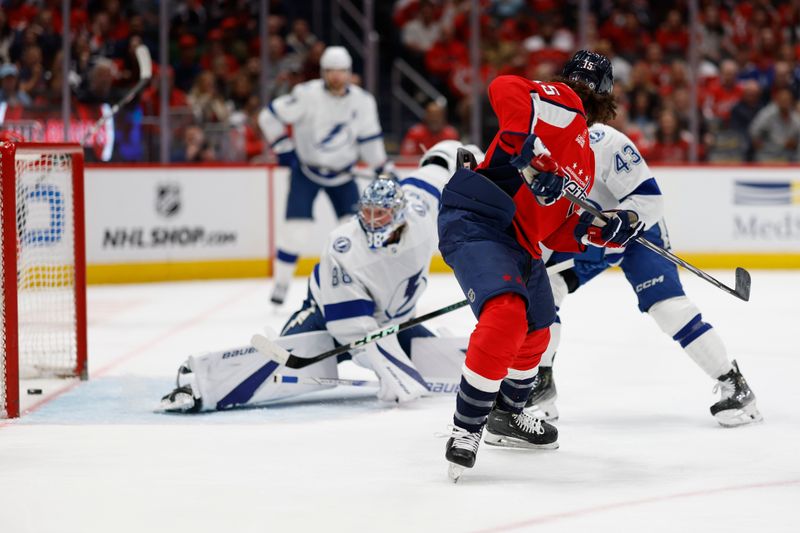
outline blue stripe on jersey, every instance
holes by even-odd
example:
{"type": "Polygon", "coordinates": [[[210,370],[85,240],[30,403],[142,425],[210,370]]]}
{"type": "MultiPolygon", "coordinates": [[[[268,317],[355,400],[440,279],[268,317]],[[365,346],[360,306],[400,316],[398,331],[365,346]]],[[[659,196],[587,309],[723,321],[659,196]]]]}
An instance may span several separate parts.
{"type": "Polygon", "coordinates": [[[428,390],[429,390],[427,383],[417,370],[399,360],[386,351],[378,344],[376,344],[377,348],[382,355],[399,368],[428,390]]]}
{"type": "Polygon", "coordinates": [[[357,140],[358,143],[361,144],[374,140],[382,138],[383,136],[382,132],[369,136],[365,137],[358,137],[357,140]]]}
{"type": "Polygon", "coordinates": [[[283,135],[270,144],[270,146],[274,148],[276,145],[289,137],[288,135],[283,135]]]}
{"type": "Polygon", "coordinates": [[[222,409],[234,405],[240,405],[245,403],[250,400],[256,391],[280,365],[274,361],[270,361],[255,372],[243,381],[224,397],[217,402],[216,409],[222,409]]]}
{"type": "Polygon", "coordinates": [[[320,286],[319,267],[319,263],[318,263],[314,265],[313,274],[316,285],[319,287],[320,286]]]}
{"type": "Polygon", "coordinates": [[[428,193],[433,196],[438,200],[441,201],[441,193],[436,187],[425,181],[418,178],[413,177],[409,177],[400,181],[400,185],[409,185],[420,189],[428,193]]]}
{"type": "Polygon", "coordinates": [[[574,108],[568,106],[544,97],[540,93],[539,95],[541,101],[546,102],[557,107],[567,110],[576,114],[584,118],[585,120],[585,114],[581,110],[574,108]]]}
{"type": "Polygon", "coordinates": [[[651,177],[638,185],[633,191],[619,201],[622,201],[634,195],[640,195],[644,196],[653,195],[660,195],[662,194],[658,185],[655,178],[651,177]]]}
{"type": "Polygon", "coordinates": [[[298,255],[288,253],[282,250],[278,249],[277,252],[277,260],[284,262],[293,263],[297,262],[298,255]]]}
{"type": "Polygon", "coordinates": [[[280,116],[278,114],[273,106],[273,102],[270,102],[267,106],[269,110],[281,123],[286,124],[284,120],[282,120],[280,116]]]}
{"type": "Polygon", "coordinates": [[[352,318],[363,316],[373,316],[375,305],[374,301],[368,300],[360,299],[341,302],[324,306],[324,314],[327,322],[352,318]]]}

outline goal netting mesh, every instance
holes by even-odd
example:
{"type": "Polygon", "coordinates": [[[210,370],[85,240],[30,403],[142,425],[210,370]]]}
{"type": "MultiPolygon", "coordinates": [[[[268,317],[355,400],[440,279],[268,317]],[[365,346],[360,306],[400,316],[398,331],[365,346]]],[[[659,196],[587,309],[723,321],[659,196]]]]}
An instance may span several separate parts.
{"type": "MultiPolygon", "coordinates": [[[[3,308],[3,341],[4,356],[0,363],[7,366],[6,341],[8,336],[17,335],[18,353],[18,379],[72,376],[77,375],[83,370],[80,359],[78,307],[79,292],[85,289],[76,285],[76,258],[75,197],[73,174],[75,170],[74,151],[51,148],[37,148],[34,144],[16,150],[13,181],[2,179],[4,188],[14,184],[16,204],[16,288],[2,286],[4,303],[12,290],[16,290],[16,317],[7,317],[3,308]]],[[[0,395],[7,394],[8,384],[0,381],[0,395]]],[[[8,379],[6,369],[0,366],[0,380],[8,379]]],[[[4,272],[10,258],[4,252],[2,267],[4,272]]],[[[0,396],[0,411],[8,398],[0,396]]],[[[2,222],[8,223],[9,213],[4,213],[2,222]]],[[[6,151],[1,157],[7,158],[10,154],[6,151]]],[[[3,165],[2,169],[9,169],[10,165],[3,165]]]]}
{"type": "Polygon", "coordinates": [[[19,152],[15,164],[16,172],[18,305],[20,378],[73,375],[77,364],[77,338],[75,294],[75,273],[72,178],[72,154],[54,152],[38,154],[19,152]]]}

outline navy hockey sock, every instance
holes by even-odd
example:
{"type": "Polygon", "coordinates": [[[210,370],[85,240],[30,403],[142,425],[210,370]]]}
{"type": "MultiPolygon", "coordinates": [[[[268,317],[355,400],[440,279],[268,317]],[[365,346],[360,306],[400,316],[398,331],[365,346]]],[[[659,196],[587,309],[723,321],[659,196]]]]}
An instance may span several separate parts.
{"type": "Polygon", "coordinates": [[[507,378],[502,381],[497,400],[498,408],[515,414],[521,413],[533,387],[533,383],[535,379],[535,375],[531,377],[522,379],[515,379],[507,378]]]}
{"type": "Polygon", "coordinates": [[[469,384],[463,375],[460,384],[460,388],[456,403],[456,411],[454,415],[454,425],[473,433],[479,431],[485,423],[489,413],[493,407],[497,396],[497,392],[488,392],[482,391],[469,384]]]}

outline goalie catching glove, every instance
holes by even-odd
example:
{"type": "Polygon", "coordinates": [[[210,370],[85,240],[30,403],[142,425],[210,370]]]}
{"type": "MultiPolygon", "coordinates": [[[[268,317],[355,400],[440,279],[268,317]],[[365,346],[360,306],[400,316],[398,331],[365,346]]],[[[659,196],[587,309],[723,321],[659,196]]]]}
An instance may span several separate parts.
{"type": "Polygon", "coordinates": [[[525,139],[519,155],[510,160],[511,164],[518,169],[523,178],[534,194],[538,203],[543,206],[548,206],[552,205],[563,196],[565,186],[567,182],[563,171],[557,162],[551,157],[551,153],[544,145],[538,135],[532,134],[525,139]]]}
{"type": "Polygon", "coordinates": [[[599,247],[616,248],[624,247],[641,233],[644,228],[644,222],[640,220],[636,212],[628,210],[608,210],[602,212],[608,220],[606,222],[587,212],[582,213],[574,231],[575,239],[582,244],[599,247]]]}

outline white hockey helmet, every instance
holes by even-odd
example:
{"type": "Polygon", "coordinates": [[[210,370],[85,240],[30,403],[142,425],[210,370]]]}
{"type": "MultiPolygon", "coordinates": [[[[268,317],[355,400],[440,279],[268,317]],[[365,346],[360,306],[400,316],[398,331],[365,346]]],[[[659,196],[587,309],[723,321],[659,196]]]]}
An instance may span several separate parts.
{"type": "Polygon", "coordinates": [[[366,235],[367,243],[370,249],[375,250],[383,247],[389,237],[401,226],[405,223],[405,213],[406,199],[402,188],[396,179],[385,174],[372,181],[365,189],[359,200],[357,217],[362,229],[366,235]]]}
{"type": "Polygon", "coordinates": [[[459,148],[464,148],[472,152],[478,162],[482,161],[484,157],[483,153],[476,145],[463,145],[461,142],[453,140],[445,140],[437,143],[425,152],[420,160],[420,166],[425,166],[431,164],[436,164],[448,170],[451,175],[458,169],[457,152],[459,148]]]}
{"type": "Polygon", "coordinates": [[[341,46],[328,46],[324,51],[320,59],[320,66],[321,70],[351,70],[352,66],[352,59],[347,49],[341,46]]]}

